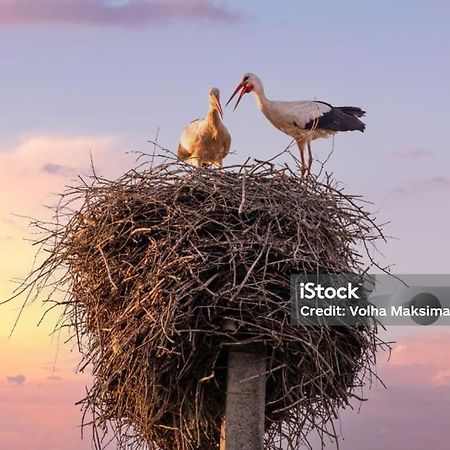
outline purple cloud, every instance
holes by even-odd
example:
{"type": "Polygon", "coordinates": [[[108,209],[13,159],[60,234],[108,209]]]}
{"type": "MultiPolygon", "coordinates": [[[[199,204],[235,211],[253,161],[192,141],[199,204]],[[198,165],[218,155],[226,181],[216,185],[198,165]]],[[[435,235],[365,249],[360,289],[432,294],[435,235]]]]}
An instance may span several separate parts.
{"type": "Polygon", "coordinates": [[[437,175],[433,177],[423,180],[412,182],[409,185],[409,190],[429,188],[433,188],[449,190],[450,186],[450,177],[437,175]]]}
{"type": "Polygon", "coordinates": [[[415,148],[411,148],[407,149],[399,149],[388,152],[385,154],[389,157],[401,159],[414,159],[434,157],[436,155],[432,152],[427,150],[415,148]]]}
{"type": "Polygon", "coordinates": [[[24,375],[20,374],[19,375],[13,376],[7,376],[7,381],[9,384],[13,384],[18,386],[24,384],[26,380],[26,378],[24,375]]]}
{"type": "Polygon", "coordinates": [[[63,175],[61,176],[73,175],[76,173],[75,169],[71,168],[71,167],[59,164],[50,163],[46,163],[48,164],[43,165],[41,169],[42,172],[47,173],[51,175],[63,175]]]}
{"type": "Polygon", "coordinates": [[[450,177],[437,175],[437,176],[432,177],[425,179],[405,182],[387,191],[389,195],[403,195],[408,194],[419,191],[421,192],[428,191],[434,192],[435,190],[444,192],[450,190],[450,177]]]}
{"type": "Polygon", "coordinates": [[[445,176],[435,176],[427,181],[428,184],[434,186],[448,188],[450,187],[450,178],[445,176]]]}
{"type": "Polygon", "coordinates": [[[86,25],[95,26],[142,27],[159,24],[171,19],[203,20],[217,22],[241,22],[244,18],[244,14],[214,3],[210,0],[130,0],[124,4],[113,5],[104,0],[0,0],[0,27],[11,26],[26,26],[50,24],[86,25]]]}

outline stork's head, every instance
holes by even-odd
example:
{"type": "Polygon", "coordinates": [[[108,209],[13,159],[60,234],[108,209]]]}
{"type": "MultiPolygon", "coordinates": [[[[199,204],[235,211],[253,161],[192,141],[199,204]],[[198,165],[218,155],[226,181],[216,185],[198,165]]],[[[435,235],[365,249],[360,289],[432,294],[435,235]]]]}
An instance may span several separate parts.
{"type": "Polygon", "coordinates": [[[223,112],[220,101],[220,91],[218,88],[214,87],[212,88],[211,88],[209,92],[210,106],[214,109],[218,111],[222,119],[223,117],[223,112]]]}
{"type": "Polygon", "coordinates": [[[239,91],[240,94],[236,103],[233,110],[235,110],[240,102],[244,94],[248,93],[253,91],[257,93],[262,93],[263,90],[262,83],[258,76],[252,73],[246,73],[228,101],[226,105],[227,106],[239,91]]]}

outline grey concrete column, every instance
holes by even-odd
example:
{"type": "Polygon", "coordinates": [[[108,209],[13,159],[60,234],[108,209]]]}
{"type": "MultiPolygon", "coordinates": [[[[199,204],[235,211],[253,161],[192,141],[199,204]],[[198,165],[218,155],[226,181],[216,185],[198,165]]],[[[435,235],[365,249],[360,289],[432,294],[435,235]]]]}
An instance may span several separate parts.
{"type": "Polygon", "coordinates": [[[265,405],[266,372],[266,359],[262,349],[255,347],[248,346],[241,348],[232,346],[229,352],[227,374],[226,416],[221,435],[222,435],[221,450],[263,450],[265,405]]]}

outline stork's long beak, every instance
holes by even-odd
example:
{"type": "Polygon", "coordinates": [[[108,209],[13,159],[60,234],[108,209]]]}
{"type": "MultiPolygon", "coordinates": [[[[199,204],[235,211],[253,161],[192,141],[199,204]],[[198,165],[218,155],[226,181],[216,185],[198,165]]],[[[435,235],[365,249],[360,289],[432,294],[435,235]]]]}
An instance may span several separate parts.
{"type": "Polygon", "coordinates": [[[220,99],[214,95],[213,96],[213,100],[214,104],[216,107],[219,113],[221,118],[223,119],[223,110],[220,101],[220,99]]]}
{"type": "Polygon", "coordinates": [[[237,87],[228,101],[227,100],[226,107],[236,95],[239,91],[241,91],[237,101],[233,109],[233,111],[236,109],[242,98],[245,93],[249,92],[247,89],[247,84],[241,82],[237,87]]]}

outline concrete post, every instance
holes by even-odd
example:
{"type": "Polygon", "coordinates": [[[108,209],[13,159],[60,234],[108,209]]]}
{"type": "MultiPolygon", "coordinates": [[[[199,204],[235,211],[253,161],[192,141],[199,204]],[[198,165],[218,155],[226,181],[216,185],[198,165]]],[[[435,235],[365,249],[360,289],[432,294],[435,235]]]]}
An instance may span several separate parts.
{"type": "Polygon", "coordinates": [[[227,374],[226,415],[221,434],[221,450],[263,450],[265,408],[266,368],[266,359],[262,350],[254,346],[246,346],[241,348],[237,347],[231,347],[229,352],[227,374]]]}

